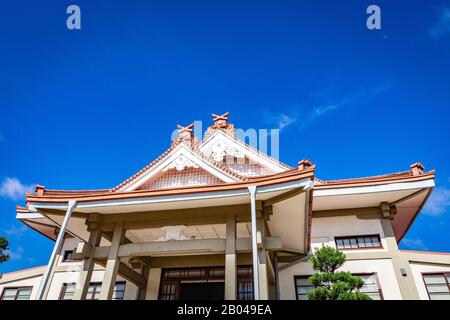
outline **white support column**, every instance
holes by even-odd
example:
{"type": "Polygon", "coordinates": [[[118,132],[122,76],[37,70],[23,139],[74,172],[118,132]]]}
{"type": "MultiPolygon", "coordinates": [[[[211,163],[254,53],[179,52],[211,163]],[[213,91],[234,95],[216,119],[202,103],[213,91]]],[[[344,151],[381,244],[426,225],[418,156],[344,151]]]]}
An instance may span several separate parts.
{"type": "Polygon", "coordinates": [[[53,270],[57,256],[61,253],[61,251],[63,244],[64,237],[68,224],[70,218],[73,212],[76,207],[77,203],[75,200],[69,200],[67,210],[62,224],[60,229],[51,255],[45,272],[43,275],[36,297],[36,300],[42,300],[46,298],[45,293],[49,284],[49,279],[53,272],[53,270]]]}
{"type": "Polygon", "coordinates": [[[113,237],[112,239],[105,271],[100,295],[98,300],[111,300],[113,293],[116,280],[119,268],[120,261],[118,255],[119,246],[123,243],[123,240],[125,235],[124,222],[118,222],[115,227],[113,237]]]}
{"type": "Polygon", "coordinates": [[[260,300],[259,279],[259,268],[257,240],[257,236],[256,213],[256,186],[247,186],[250,194],[251,210],[251,218],[252,240],[252,248],[253,272],[254,300],[260,300]]]}
{"type": "Polygon", "coordinates": [[[236,300],[237,289],[236,250],[236,219],[234,214],[228,214],[226,220],[226,241],[225,264],[225,300],[236,300]]]}
{"type": "Polygon", "coordinates": [[[257,245],[259,245],[258,252],[258,266],[259,288],[259,296],[260,300],[269,300],[269,284],[267,270],[267,254],[265,244],[265,228],[263,219],[257,216],[257,245]]]}

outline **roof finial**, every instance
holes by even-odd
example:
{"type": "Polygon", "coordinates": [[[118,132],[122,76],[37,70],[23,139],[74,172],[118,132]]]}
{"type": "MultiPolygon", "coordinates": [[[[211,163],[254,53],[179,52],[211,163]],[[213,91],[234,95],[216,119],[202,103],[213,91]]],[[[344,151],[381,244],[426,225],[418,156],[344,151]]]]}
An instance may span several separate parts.
{"type": "Polygon", "coordinates": [[[298,169],[299,171],[304,170],[312,166],[312,161],[310,160],[305,159],[298,162],[298,169]]]}
{"type": "Polygon", "coordinates": [[[424,167],[420,162],[416,162],[418,163],[415,163],[410,166],[412,175],[415,176],[423,174],[424,168],[424,167]]]}
{"type": "Polygon", "coordinates": [[[213,119],[214,123],[214,125],[218,127],[223,128],[227,127],[228,124],[227,124],[229,113],[230,112],[227,112],[221,115],[217,115],[213,113],[212,114],[213,119]]]}
{"type": "Polygon", "coordinates": [[[185,141],[191,141],[193,137],[193,133],[194,123],[189,124],[191,125],[185,126],[177,125],[178,133],[178,137],[185,141]]]}

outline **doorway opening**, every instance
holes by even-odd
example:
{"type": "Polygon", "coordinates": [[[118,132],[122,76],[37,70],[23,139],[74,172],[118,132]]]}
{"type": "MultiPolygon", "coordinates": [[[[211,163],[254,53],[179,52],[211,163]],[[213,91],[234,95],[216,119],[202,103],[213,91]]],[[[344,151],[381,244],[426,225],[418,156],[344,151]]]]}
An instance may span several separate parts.
{"type": "MultiPolygon", "coordinates": [[[[225,271],[224,267],[208,267],[206,268],[165,269],[162,270],[159,297],[160,300],[223,300],[225,288],[225,271]]],[[[238,300],[253,300],[253,283],[252,266],[237,266],[237,296],[238,300]]]]}

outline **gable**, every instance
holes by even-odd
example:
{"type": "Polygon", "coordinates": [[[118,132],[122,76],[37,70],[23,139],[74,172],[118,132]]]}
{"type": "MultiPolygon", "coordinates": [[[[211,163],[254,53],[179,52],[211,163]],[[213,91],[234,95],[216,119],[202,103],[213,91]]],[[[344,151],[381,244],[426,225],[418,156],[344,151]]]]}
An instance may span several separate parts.
{"type": "Polygon", "coordinates": [[[159,188],[179,187],[204,184],[209,183],[213,184],[240,181],[232,171],[225,170],[205,159],[199,154],[183,143],[180,143],[152,165],[144,169],[124,184],[119,186],[118,191],[132,191],[137,190],[159,188]],[[179,179],[178,183],[175,179],[179,179]]]}
{"type": "Polygon", "coordinates": [[[189,167],[182,170],[178,170],[175,168],[164,170],[160,172],[148,181],[135,190],[146,190],[157,189],[174,188],[194,186],[209,185],[224,183],[225,182],[203,169],[198,167],[189,167]]]}
{"type": "Polygon", "coordinates": [[[218,129],[217,131],[203,140],[199,146],[200,152],[205,156],[217,162],[223,163],[227,167],[236,172],[245,176],[252,176],[267,175],[284,172],[291,168],[272,158],[260,152],[236,138],[232,137],[218,129]]]}

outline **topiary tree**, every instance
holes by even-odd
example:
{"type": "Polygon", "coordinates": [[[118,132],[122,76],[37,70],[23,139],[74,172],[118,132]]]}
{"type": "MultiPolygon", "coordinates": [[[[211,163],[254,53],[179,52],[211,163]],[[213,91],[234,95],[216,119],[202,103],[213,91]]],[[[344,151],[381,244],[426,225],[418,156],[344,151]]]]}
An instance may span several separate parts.
{"type": "Polygon", "coordinates": [[[316,288],[307,293],[309,299],[314,300],[372,300],[367,294],[359,291],[364,284],[364,282],[360,277],[354,276],[351,273],[342,271],[336,272],[337,269],[342,266],[346,259],[345,254],[329,246],[325,246],[316,251],[310,260],[316,273],[308,278],[316,288]]]}
{"type": "Polygon", "coordinates": [[[8,241],[5,237],[1,236],[0,237],[0,263],[3,263],[10,259],[9,253],[4,252],[8,250],[8,245],[9,245],[8,241]]]}

